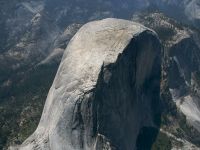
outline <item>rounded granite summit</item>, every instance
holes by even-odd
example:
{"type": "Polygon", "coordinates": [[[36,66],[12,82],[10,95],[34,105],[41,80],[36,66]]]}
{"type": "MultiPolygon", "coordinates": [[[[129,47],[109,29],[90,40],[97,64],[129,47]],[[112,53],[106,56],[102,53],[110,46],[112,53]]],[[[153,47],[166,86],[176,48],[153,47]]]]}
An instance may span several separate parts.
{"type": "Polygon", "coordinates": [[[70,41],[65,51],[59,68],[52,86],[49,92],[40,122],[36,130],[22,145],[10,148],[10,149],[31,150],[110,150],[114,149],[119,150],[133,150],[141,147],[141,145],[146,148],[152,144],[144,144],[142,140],[144,135],[151,135],[145,138],[154,138],[156,133],[148,131],[159,125],[159,116],[160,114],[159,107],[161,60],[161,44],[155,32],[137,23],[125,20],[109,18],[103,20],[90,22],[83,26],[70,41]],[[153,134],[145,134],[146,131],[153,134]]]}

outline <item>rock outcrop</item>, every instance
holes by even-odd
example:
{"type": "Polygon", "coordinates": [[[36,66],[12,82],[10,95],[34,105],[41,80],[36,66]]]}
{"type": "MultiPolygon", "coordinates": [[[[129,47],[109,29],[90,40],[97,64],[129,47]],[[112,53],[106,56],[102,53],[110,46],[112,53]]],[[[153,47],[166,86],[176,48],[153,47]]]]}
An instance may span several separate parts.
{"type": "Polygon", "coordinates": [[[100,21],[95,21],[87,24],[82,27],[71,40],[66,49],[56,76],[48,95],[41,119],[37,129],[21,146],[9,149],[32,150],[40,149],[45,150],[90,150],[94,149],[99,150],[111,150],[113,149],[126,150],[141,149],[145,147],[151,146],[151,142],[156,136],[156,129],[159,125],[160,115],[159,104],[161,61],[160,52],[161,54],[161,47],[160,42],[155,32],[139,24],[125,20],[115,19],[105,19],[100,21]],[[144,138],[149,140],[144,144],[144,138]]]}

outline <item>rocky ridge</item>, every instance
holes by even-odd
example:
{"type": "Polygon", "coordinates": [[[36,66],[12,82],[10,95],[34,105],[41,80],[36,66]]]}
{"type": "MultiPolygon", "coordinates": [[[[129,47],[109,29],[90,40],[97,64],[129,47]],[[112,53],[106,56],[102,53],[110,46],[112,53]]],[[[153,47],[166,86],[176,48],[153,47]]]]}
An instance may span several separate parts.
{"type": "Polygon", "coordinates": [[[188,142],[181,142],[182,144],[177,144],[177,142],[173,142],[177,138],[194,143],[189,145],[190,149],[199,149],[199,120],[198,116],[200,108],[199,105],[199,95],[198,88],[199,84],[198,80],[199,76],[199,51],[200,53],[199,41],[200,33],[198,29],[178,23],[178,22],[168,17],[161,13],[157,12],[149,13],[137,14],[133,16],[133,20],[137,21],[141,23],[150,28],[154,29],[158,34],[161,40],[164,47],[163,55],[162,76],[161,89],[163,105],[163,117],[162,121],[161,130],[174,135],[175,139],[170,137],[172,141],[172,147],[175,149],[188,149],[188,142]],[[196,146],[192,145],[196,143],[196,146]]]}

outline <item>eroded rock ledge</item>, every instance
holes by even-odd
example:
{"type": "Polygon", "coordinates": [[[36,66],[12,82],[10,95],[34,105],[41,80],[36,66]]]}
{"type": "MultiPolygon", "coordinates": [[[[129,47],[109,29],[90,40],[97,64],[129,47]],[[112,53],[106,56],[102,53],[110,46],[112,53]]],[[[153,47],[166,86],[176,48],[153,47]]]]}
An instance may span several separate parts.
{"type": "Polygon", "coordinates": [[[152,128],[155,129],[159,124],[159,119],[160,115],[159,106],[161,58],[160,56],[161,50],[161,46],[159,40],[154,32],[139,24],[125,20],[115,19],[106,19],[98,21],[91,22],[83,26],[72,39],[66,49],[53,84],[49,92],[40,122],[37,129],[21,146],[10,149],[31,150],[97,150],[110,150],[114,149],[121,150],[132,150],[146,146],[151,146],[148,143],[142,144],[145,135],[151,135],[149,142],[156,136],[156,132],[149,132],[152,128]],[[154,134],[145,134],[147,132],[154,134]]]}

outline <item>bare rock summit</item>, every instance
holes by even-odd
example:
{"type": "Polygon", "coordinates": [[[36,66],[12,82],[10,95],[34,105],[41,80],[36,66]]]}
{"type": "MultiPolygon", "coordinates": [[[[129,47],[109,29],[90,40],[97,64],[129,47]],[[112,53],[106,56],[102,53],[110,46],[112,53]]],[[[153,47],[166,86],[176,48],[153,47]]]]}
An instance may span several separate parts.
{"type": "Polygon", "coordinates": [[[159,126],[160,108],[160,96],[161,48],[161,44],[155,32],[137,23],[125,20],[108,18],[103,20],[90,22],[83,26],[70,41],[65,51],[55,79],[49,92],[40,122],[35,132],[20,146],[11,147],[10,149],[29,150],[132,150],[150,147],[156,135],[156,130],[159,126]],[[144,138],[149,140],[144,144],[144,138]]]}

